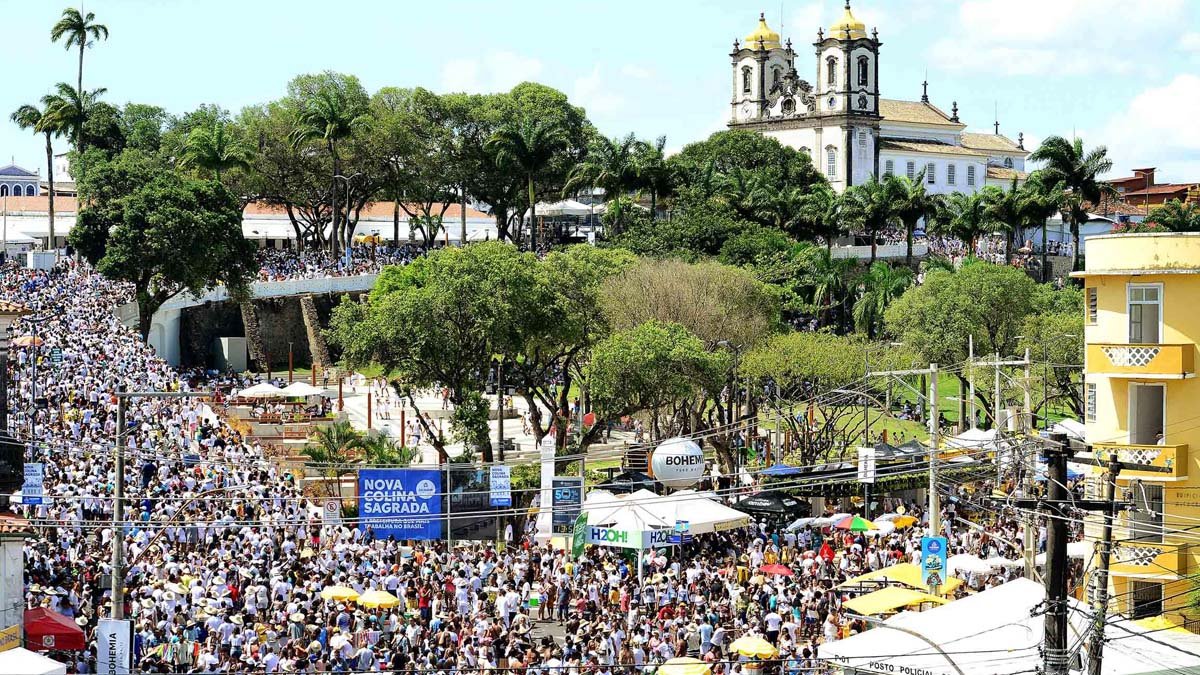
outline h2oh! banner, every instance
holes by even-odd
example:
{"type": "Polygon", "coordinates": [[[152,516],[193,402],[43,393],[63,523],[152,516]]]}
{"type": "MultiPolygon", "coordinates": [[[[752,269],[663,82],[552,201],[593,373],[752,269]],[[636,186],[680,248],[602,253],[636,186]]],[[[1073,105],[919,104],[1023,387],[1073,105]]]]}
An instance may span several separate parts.
{"type": "Polygon", "coordinates": [[[443,538],[443,503],[442,474],[439,470],[417,469],[362,469],[358,475],[360,529],[371,528],[377,538],[384,539],[391,537],[397,539],[434,540],[443,538]]]}

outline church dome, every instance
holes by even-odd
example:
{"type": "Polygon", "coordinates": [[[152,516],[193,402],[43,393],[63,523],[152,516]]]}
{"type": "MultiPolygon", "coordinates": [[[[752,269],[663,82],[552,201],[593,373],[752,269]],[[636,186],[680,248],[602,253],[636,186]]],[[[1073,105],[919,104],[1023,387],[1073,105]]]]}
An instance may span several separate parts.
{"type": "Polygon", "coordinates": [[[747,48],[757,50],[761,41],[763,49],[776,49],[781,48],[780,35],[769,28],[765,20],[765,13],[760,13],[759,24],[757,30],[746,36],[744,40],[747,48]]]}
{"type": "Polygon", "coordinates": [[[844,38],[847,31],[849,31],[850,38],[863,38],[867,37],[864,23],[858,20],[853,14],[850,8],[849,0],[847,0],[842,17],[830,27],[830,37],[835,38],[844,38]]]}

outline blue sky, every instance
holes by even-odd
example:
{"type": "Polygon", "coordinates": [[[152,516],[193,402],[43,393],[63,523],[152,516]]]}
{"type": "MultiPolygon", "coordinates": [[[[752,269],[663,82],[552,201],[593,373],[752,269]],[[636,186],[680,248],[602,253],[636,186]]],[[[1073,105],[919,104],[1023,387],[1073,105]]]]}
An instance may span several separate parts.
{"type": "MultiPolygon", "coordinates": [[[[797,68],[806,80],[816,78],[810,45],[819,26],[827,26],[842,12],[841,0],[699,1],[682,0],[582,2],[558,0],[408,2],[404,0],[237,0],[89,0],[85,8],[111,29],[110,39],[91,48],[85,58],[85,87],[107,86],[106,101],[153,103],[177,114],[208,102],[232,109],[282,96],[286,82],[295,74],[330,69],[356,74],[370,91],[386,85],[427,87],[437,91],[496,91],[530,78],[564,90],[608,134],[668,135],[668,148],[677,148],[721,128],[728,111],[730,44],[755,28],[759,10],[798,47],[797,68]]],[[[1127,175],[1133,166],[1158,165],[1161,180],[1200,180],[1200,126],[1193,121],[1200,106],[1200,3],[1183,0],[855,0],[855,15],[880,31],[881,86],[885,97],[916,99],[927,72],[932,100],[947,111],[956,99],[963,119],[976,131],[991,131],[994,107],[1006,135],[1024,131],[1029,143],[1056,133],[1108,145],[1117,164],[1114,174],[1127,175]]],[[[74,82],[76,55],[49,41],[48,30],[66,4],[49,0],[0,0],[0,62],[7,64],[0,92],[0,155],[32,169],[44,165],[42,142],[7,121],[8,112],[47,93],[57,80],[74,82]]]]}

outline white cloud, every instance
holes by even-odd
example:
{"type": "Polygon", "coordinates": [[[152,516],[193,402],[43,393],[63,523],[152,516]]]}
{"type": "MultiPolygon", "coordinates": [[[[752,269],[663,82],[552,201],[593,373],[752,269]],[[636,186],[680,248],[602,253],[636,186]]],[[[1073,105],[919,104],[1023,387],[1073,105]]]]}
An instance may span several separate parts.
{"type": "Polygon", "coordinates": [[[589,115],[614,115],[623,109],[626,102],[623,96],[608,86],[612,78],[606,78],[600,66],[596,65],[589,74],[575,79],[570,97],[572,102],[583,107],[589,115]]]}
{"type": "Polygon", "coordinates": [[[537,80],[543,71],[543,65],[540,60],[505,51],[491,53],[483,57],[454,59],[449,61],[443,66],[441,76],[441,90],[447,92],[458,92],[485,93],[507,91],[521,82],[537,80]]]}
{"type": "Polygon", "coordinates": [[[1178,45],[1181,50],[1192,52],[1200,52],[1200,32],[1191,31],[1182,35],[1179,40],[1178,45]]]}
{"type": "Polygon", "coordinates": [[[1194,180],[1196,175],[1200,175],[1200,126],[1187,123],[1180,113],[1200,108],[1200,76],[1182,73],[1164,86],[1146,89],[1132,99],[1126,108],[1115,114],[1095,137],[1106,141],[1114,165],[1113,174],[1126,175],[1133,166],[1156,166],[1159,170],[1159,180],[1168,181],[1194,180]]]}
{"type": "Polygon", "coordinates": [[[1152,66],[1130,57],[1144,47],[1147,41],[1161,41],[1172,26],[1184,26],[1185,3],[1181,0],[1148,0],[1138,3],[1115,0],[968,0],[959,6],[957,20],[930,48],[930,61],[946,69],[970,72],[998,72],[1012,75],[1114,73],[1127,73],[1152,66]]]}
{"type": "Polygon", "coordinates": [[[644,80],[652,79],[655,74],[653,70],[649,68],[631,64],[627,64],[621,67],[620,72],[622,76],[633,79],[644,80]]]}

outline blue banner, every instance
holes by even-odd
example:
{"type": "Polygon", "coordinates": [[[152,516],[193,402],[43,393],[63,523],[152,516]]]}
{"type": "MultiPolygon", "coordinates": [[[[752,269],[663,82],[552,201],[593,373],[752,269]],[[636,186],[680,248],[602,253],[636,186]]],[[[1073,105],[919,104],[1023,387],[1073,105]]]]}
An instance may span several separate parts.
{"type": "Polygon", "coordinates": [[[921,537],[921,579],[925,586],[934,587],[942,585],[947,577],[947,541],[945,537],[939,536],[935,537],[921,537]]]}
{"type": "Polygon", "coordinates": [[[360,529],[371,528],[378,539],[392,537],[396,539],[437,540],[443,538],[442,507],[443,502],[442,475],[440,470],[416,469],[362,469],[358,475],[360,529]]]}

